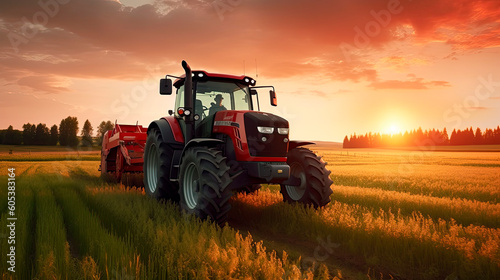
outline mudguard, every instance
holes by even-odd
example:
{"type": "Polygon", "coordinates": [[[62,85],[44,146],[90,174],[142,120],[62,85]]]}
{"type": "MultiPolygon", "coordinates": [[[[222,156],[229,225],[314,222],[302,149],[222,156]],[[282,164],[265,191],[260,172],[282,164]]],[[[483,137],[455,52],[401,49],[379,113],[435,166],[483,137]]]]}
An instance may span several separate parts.
{"type": "MultiPolygon", "coordinates": [[[[151,129],[155,128],[159,129],[161,133],[163,140],[165,143],[174,144],[184,144],[184,138],[180,129],[180,127],[172,127],[171,123],[172,121],[165,119],[167,118],[161,118],[163,119],[156,120],[151,123],[148,128],[148,133],[151,129]],[[176,135],[174,135],[174,131],[177,131],[176,135]]],[[[172,124],[175,125],[175,123],[172,124]]]]}
{"type": "Polygon", "coordinates": [[[306,145],[317,144],[313,142],[301,141],[290,141],[289,144],[289,149],[288,149],[289,151],[298,147],[304,146],[306,145]]]}

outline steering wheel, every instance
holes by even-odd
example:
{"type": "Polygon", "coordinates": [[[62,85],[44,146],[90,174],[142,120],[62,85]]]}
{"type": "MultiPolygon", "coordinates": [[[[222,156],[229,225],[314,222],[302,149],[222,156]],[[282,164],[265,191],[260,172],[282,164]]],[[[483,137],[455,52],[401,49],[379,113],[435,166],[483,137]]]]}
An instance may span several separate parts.
{"type": "Polygon", "coordinates": [[[208,108],[207,107],[203,105],[202,108],[203,111],[202,116],[203,119],[206,118],[207,114],[204,112],[207,111],[210,109],[208,108]]]}

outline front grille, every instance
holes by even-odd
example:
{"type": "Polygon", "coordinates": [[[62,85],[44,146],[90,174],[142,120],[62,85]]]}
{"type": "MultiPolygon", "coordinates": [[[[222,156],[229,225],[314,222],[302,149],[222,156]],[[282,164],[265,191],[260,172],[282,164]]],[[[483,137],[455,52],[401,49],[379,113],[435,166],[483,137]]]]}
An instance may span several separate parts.
{"type": "Polygon", "coordinates": [[[258,132],[257,126],[264,126],[277,128],[278,127],[285,128],[283,127],[288,127],[288,122],[283,118],[270,114],[254,112],[249,112],[244,115],[245,124],[245,128],[249,150],[251,156],[268,157],[286,157],[288,145],[288,135],[279,135],[276,128],[272,134],[263,134],[258,132]],[[265,141],[263,141],[263,137],[266,137],[265,141]]]}

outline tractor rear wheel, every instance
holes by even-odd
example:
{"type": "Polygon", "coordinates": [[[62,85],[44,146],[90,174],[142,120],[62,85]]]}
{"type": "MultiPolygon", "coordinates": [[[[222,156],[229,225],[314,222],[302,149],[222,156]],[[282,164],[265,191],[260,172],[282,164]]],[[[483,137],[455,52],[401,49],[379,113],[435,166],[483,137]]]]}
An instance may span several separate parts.
{"type": "Polygon", "coordinates": [[[101,172],[101,176],[103,177],[108,175],[107,167],[107,163],[106,158],[104,155],[104,151],[101,151],[101,166],[100,164],[101,172]]]}
{"type": "Polygon", "coordinates": [[[117,182],[115,176],[115,167],[114,165],[116,161],[115,154],[116,154],[115,150],[112,149],[108,154],[107,156],[104,155],[104,151],[101,151],[101,177],[105,182],[115,184],[113,183],[117,183],[120,181],[117,182]]]}
{"type": "Polygon", "coordinates": [[[123,173],[125,161],[123,157],[123,155],[120,149],[121,148],[117,148],[116,154],[115,171],[114,176],[117,183],[121,183],[121,181],[123,173]]]}
{"type": "Polygon", "coordinates": [[[310,150],[306,148],[296,148],[288,152],[287,162],[290,166],[290,175],[299,179],[301,183],[297,186],[289,185],[281,185],[281,191],[284,201],[291,203],[299,202],[307,205],[311,205],[316,208],[324,206],[330,202],[330,196],[333,192],[330,187],[333,182],[329,177],[331,171],[327,170],[323,161],[315,154],[310,150]]]}
{"type": "Polygon", "coordinates": [[[144,154],[144,162],[143,166],[144,178],[144,186],[146,194],[157,199],[167,199],[175,202],[179,202],[178,185],[170,180],[169,175],[173,153],[173,149],[168,144],[164,142],[160,131],[156,129],[152,129],[148,134],[144,154]]]}
{"type": "Polygon", "coordinates": [[[228,212],[231,208],[229,200],[232,195],[232,191],[228,187],[232,180],[229,174],[229,168],[226,162],[226,157],[223,156],[221,151],[212,148],[202,147],[195,147],[187,149],[181,161],[179,181],[180,205],[182,209],[189,214],[194,214],[201,219],[205,219],[209,218],[221,226],[223,226],[227,218],[228,212]]]}

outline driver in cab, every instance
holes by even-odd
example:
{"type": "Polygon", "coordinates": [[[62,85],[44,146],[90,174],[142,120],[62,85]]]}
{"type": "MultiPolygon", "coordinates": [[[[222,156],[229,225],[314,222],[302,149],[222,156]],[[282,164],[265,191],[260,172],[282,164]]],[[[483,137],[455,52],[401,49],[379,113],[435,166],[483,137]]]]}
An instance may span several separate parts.
{"type": "Polygon", "coordinates": [[[222,105],[223,98],[221,94],[217,94],[214,100],[215,100],[215,103],[212,102],[211,105],[209,112],[210,115],[214,114],[219,111],[226,110],[227,110],[225,106],[222,105]]]}

